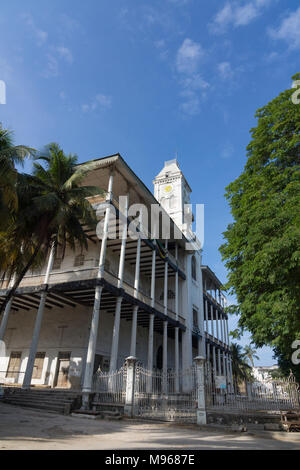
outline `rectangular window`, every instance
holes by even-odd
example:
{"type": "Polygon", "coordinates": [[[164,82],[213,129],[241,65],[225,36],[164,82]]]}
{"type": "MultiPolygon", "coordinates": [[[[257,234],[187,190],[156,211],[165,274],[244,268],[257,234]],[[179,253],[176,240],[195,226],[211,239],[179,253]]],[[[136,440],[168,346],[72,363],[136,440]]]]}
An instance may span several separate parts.
{"type": "Polygon", "coordinates": [[[42,375],[43,367],[45,356],[45,352],[38,352],[35,357],[33,372],[32,377],[34,379],[40,379],[42,375]]]}
{"type": "Polygon", "coordinates": [[[17,378],[18,374],[20,370],[21,362],[21,352],[19,352],[13,351],[15,352],[11,352],[9,361],[8,368],[6,373],[6,377],[9,378],[17,378]]]}

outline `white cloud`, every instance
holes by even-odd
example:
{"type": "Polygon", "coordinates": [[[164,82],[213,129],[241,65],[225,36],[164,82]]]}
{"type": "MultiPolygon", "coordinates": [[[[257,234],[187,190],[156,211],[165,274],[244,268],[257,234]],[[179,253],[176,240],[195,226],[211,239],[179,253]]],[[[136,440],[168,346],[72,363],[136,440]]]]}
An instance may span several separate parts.
{"type": "Polygon", "coordinates": [[[176,57],[176,62],[175,64],[178,77],[178,82],[181,88],[180,95],[182,99],[180,106],[181,111],[185,114],[193,116],[200,112],[200,97],[205,96],[205,91],[210,85],[204,80],[199,72],[199,66],[202,58],[204,57],[205,53],[200,43],[195,42],[189,38],[186,38],[178,49],[176,57]]]}
{"type": "Polygon", "coordinates": [[[25,13],[21,15],[22,19],[28,27],[35,38],[38,46],[42,46],[46,41],[48,37],[48,33],[45,31],[36,26],[36,25],[31,14],[27,13],[25,13]]]}
{"type": "Polygon", "coordinates": [[[230,25],[234,27],[244,26],[247,25],[261,14],[263,9],[270,4],[271,0],[250,0],[246,3],[242,5],[240,1],[227,2],[223,7],[216,15],[213,21],[209,26],[212,32],[217,33],[221,33],[225,32],[230,25]]]}
{"type": "Polygon", "coordinates": [[[281,39],[286,41],[292,49],[300,48],[300,6],[297,10],[289,14],[282,22],[280,26],[276,29],[269,29],[269,34],[273,39],[277,40],[281,39]]]}
{"type": "Polygon", "coordinates": [[[46,54],[47,62],[45,70],[41,73],[44,78],[51,78],[55,77],[59,75],[59,69],[60,61],[63,61],[69,64],[72,64],[73,58],[71,51],[66,47],[63,46],[51,47],[49,49],[50,52],[46,54]]]}
{"type": "Polygon", "coordinates": [[[88,112],[93,111],[100,108],[100,109],[104,110],[106,109],[110,109],[112,104],[112,100],[110,96],[102,94],[97,94],[93,100],[88,104],[86,103],[81,106],[82,111],[84,112],[88,112]]]}
{"type": "Polygon", "coordinates": [[[234,73],[233,71],[230,63],[225,61],[226,62],[221,62],[217,67],[219,74],[223,80],[228,79],[229,79],[233,77],[234,73]]]}
{"type": "Polygon", "coordinates": [[[202,46],[199,43],[195,42],[188,38],[186,38],[183,42],[179,49],[177,53],[176,63],[176,67],[178,72],[186,74],[190,74],[196,72],[200,59],[203,57],[204,53],[202,46]]]}
{"type": "Polygon", "coordinates": [[[166,42],[166,41],[162,39],[154,42],[154,45],[159,52],[159,58],[163,60],[164,60],[167,58],[169,53],[166,42]]]}
{"type": "Polygon", "coordinates": [[[42,72],[42,76],[45,78],[50,78],[58,76],[59,71],[58,60],[52,54],[48,54],[46,55],[47,59],[47,62],[45,70],[42,72]]]}
{"type": "Polygon", "coordinates": [[[73,62],[73,57],[71,52],[68,48],[63,46],[59,46],[58,48],[57,46],[57,51],[60,57],[70,64],[73,62]]]}

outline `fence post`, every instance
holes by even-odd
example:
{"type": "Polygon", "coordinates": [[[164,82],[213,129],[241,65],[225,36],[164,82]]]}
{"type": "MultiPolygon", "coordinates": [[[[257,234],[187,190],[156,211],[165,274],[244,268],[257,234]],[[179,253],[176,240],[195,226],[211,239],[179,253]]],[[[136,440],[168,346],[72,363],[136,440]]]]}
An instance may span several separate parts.
{"type": "Polygon", "coordinates": [[[204,370],[205,358],[202,356],[197,356],[194,360],[196,364],[196,371],[197,403],[197,424],[200,425],[207,424],[205,404],[205,399],[204,376],[204,370]]]}
{"type": "Polygon", "coordinates": [[[134,413],[134,396],[135,390],[136,370],[136,366],[137,358],[133,356],[130,356],[126,358],[127,371],[126,392],[126,394],[124,412],[125,416],[132,417],[133,417],[134,413]]]}

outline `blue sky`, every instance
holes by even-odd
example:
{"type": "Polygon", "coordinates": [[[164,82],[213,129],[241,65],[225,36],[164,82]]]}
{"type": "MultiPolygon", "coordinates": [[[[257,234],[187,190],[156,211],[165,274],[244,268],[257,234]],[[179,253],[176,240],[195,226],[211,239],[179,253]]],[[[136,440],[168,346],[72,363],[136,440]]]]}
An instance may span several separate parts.
{"type": "MultiPolygon", "coordinates": [[[[176,151],[180,165],[193,190],[192,202],[205,204],[205,241],[203,262],[210,265],[223,282],[227,277],[217,248],[222,242],[222,233],[231,220],[229,208],[224,198],[224,189],[243,170],[250,129],[255,125],[254,112],[283,90],[291,86],[291,76],[300,70],[300,4],[293,0],[247,0],[243,1],[203,0],[118,0],[56,1],[46,2],[13,0],[1,4],[0,29],[0,79],[6,82],[6,105],[0,105],[0,123],[15,131],[15,141],[38,148],[52,141],[59,142],[66,152],[76,153],[81,161],[120,152],[135,172],[152,190],[152,181],[166,160],[174,158],[176,151]]],[[[274,363],[270,349],[265,347],[259,353],[261,360],[256,363],[266,365],[274,363]]],[[[231,328],[235,327],[236,319],[231,319],[231,328]]],[[[241,344],[249,342],[247,335],[241,344]]]]}

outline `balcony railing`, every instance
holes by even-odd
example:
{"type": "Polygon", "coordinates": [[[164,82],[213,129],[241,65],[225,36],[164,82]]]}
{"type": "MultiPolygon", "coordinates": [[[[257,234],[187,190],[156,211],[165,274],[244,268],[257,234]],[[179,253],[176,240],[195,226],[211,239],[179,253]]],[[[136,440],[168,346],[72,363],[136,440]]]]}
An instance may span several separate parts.
{"type": "MultiPolygon", "coordinates": [[[[69,270],[54,272],[50,274],[49,283],[50,286],[56,284],[78,280],[83,280],[94,279],[97,277],[98,267],[92,267],[88,268],[80,267],[78,268],[73,268],[69,270]]],[[[149,306],[152,306],[152,299],[143,289],[143,287],[137,291],[134,286],[125,275],[122,286],[126,293],[136,298],[149,306]]],[[[27,287],[40,285],[44,283],[44,275],[39,274],[37,275],[29,275],[24,277],[19,287],[27,287]]],[[[118,287],[119,283],[119,278],[113,273],[106,269],[102,277],[108,282],[115,287],[118,287]]],[[[167,311],[169,317],[176,321],[178,319],[183,324],[185,324],[185,319],[179,315],[176,319],[176,313],[172,310],[168,308],[167,311]]],[[[154,303],[154,308],[164,314],[164,305],[157,301],[156,299],[154,303]]]]}

